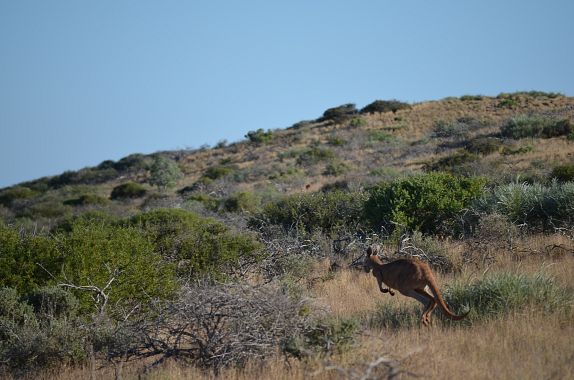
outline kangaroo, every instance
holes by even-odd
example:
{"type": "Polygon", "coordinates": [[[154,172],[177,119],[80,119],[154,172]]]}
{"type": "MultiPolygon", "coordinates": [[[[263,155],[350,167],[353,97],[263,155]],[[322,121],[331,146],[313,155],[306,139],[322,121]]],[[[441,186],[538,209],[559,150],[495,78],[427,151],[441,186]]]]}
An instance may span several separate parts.
{"type": "Polygon", "coordinates": [[[381,260],[377,255],[378,247],[368,247],[364,263],[364,269],[367,273],[372,270],[373,275],[376,279],[380,290],[383,294],[389,292],[391,296],[395,295],[392,289],[398,290],[403,295],[413,298],[422,303],[425,307],[422,317],[421,322],[426,326],[430,325],[431,313],[438,305],[445,315],[453,320],[460,320],[467,316],[469,311],[461,315],[456,315],[450,311],[443,298],[430,267],[427,263],[416,259],[401,259],[385,264],[381,260]],[[430,288],[432,295],[425,290],[426,285],[430,288]],[[388,289],[383,287],[383,283],[389,287],[388,289]]]}

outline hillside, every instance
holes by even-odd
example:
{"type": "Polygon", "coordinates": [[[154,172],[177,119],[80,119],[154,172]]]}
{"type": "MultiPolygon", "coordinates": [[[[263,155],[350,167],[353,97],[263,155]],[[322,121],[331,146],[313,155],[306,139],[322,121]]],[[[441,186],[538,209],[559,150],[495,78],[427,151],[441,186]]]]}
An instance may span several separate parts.
{"type": "Polygon", "coordinates": [[[89,168],[26,182],[0,190],[0,378],[61,379],[79,378],[214,379],[328,379],[355,378],[510,379],[574,378],[574,286],[571,280],[574,264],[574,97],[532,91],[488,97],[472,96],[409,104],[394,100],[376,101],[358,110],[353,103],[330,108],[315,120],[300,122],[286,129],[249,131],[243,141],[196,149],[132,155],[89,168]],[[381,267],[367,263],[409,258],[430,267],[450,312],[465,317],[452,321],[437,307],[428,326],[420,300],[426,308],[438,295],[423,288],[384,290],[371,273],[381,267]],[[379,258],[365,256],[373,250],[380,254],[379,258]]]}
{"type": "Polygon", "coordinates": [[[356,189],[377,182],[424,170],[444,170],[463,175],[483,175],[498,183],[513,181],[533,181],[547,179],[554,167],[574,162],[572,141],[560,135],[550,138],[536,136],[520,139],[501,136],[501,127],[513,118],[527,116],[570,121],[574,118],[574,98],[542,93],[502,94],[496,98],[471,96],[419,103],[393,112],[356,113],[342,108],[342,114],[331,119],[301,122],[289,128],[270,131],[253,131],[247,140],[228,144],[222,142],[216,147],[196,150],[160,152],[150,155],[133,154],[116,162],[104,161],[98,166],[31,181],[0,191],[0,215],[7,220],[26,218],[38,221],[58,218],[92,209],[100,209],[118,214],[162,206],[197,208],[197,203],[207,204],[211,210],[223,209],[224,200],[241,192],[254,193],[256,206],[283,194],[315,191],[334,183],[356,189]],[[150,168],[156,156],[165,156],[175,160],[184,175],[173,188],[160,192],[149,184],[150,168]],[[127,182],[142,183],[146,192],[132,198],[107,201],[114,187],[127,182]]]}

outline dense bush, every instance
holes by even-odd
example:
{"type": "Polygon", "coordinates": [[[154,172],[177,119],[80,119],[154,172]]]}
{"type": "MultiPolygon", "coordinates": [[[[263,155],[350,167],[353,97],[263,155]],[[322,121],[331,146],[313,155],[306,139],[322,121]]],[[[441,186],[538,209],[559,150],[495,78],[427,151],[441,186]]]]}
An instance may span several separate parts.
{"type": "Polygon", "coordinates": [[[376,100],[368,105],[361,109],[360,113],[374,113],[378,112],[382,113],[387,112],[391,112],[395,113],[399,110],[405,109],[409,109],[412,107],[407,103],[396,100],[376,100]]]}
{"type": "Polygon", "coordinates": [[[355,104],[350,103],[339,106],[327,109],[323,114],[322,118],[319,119],[319,121],[332,121],[338,123],[345,121],[355,116],[358,112],[356,108],[355,104]]]}
{"type": "Polygon", "coordinates": [[[270,142],[273,138],[273,132],[269,130],[268,129],[266,133],[262,128],[257,129],[259,130],[254,131],[250,131],[244,136],[249,139],[249,141],[254,143],[263,144],[270,142]]]}
{"type": "Polygon", "coordinates": [[[259,205],[259,201],[253,193],[249,192],[239,192],[228,197],[223,203],[224,211],[235,212],[248,212],[252,213],[258,210],[259,205]]]}
{"type": "Polygon", "coordinates": [[[482,95],[464,95],[460,97],[461,102],[462,101],[479,101],[484,99],[485,97],[482,95]]]}
{"type": "Polygon", "coordinates": [[[59,270],[62,261],[57,249],[55,240],[45,236],[30,234],[21,234],[15,228],[9,227],[0,222],[0,287],[9,287],[15,289],[21,293],[29,292],[45,284],[51,278],[46,270],[55,273],[59,270]],[[41,263],[44,267],[43,269],[38,263],[41,263]]]}
{"type": "Polygon", "coordinates": [[[147,192],[144,186],[134,182],[128,182],[117,186],[113,188],[110,198],[114,200],[121,199],[127,199],[140,198],[144,196],[147,192]]]}
{"type": "Polygon", "coordinates": [[[482,128],[484,128],[487,124],[484,122],[471,117],[462,117],[453,122],[449,122],[441,120],[436,123],[433,130],[433,136],[441,138],[447,138],[462,139],[468,136],[469,132],[482,128]]]}
{"type": "Polygon", "coordinates": [[[535,91],[520,91],[512,93],[501,93],[497,95],[497,99],[506,99],[521,96],[525,96],[535,98],[552,98],[563,97],[564,95],[560,93],[551,92],[535,91]]]}
{"type": "Polygon", "coordinates": [[[348,165],[345,163],[341,161],[334,161],[336,162],[328,163],[323,173],[323,175],[332,176],[339,176],[345,174],[349,169],[348,165]]]}
{"type": "Polygon", "coordinates": [[[212,219],[204,218],[187,211],[175,209],[160,209],[137,215],[130,219],[129,225],[142,229],[155,246],[154,251],[170,262],[177,264],[177,272],[180,277],[187,279],[196,279],[206,275],[222,278],[237,271],[242,263],[257,260],[260,255],[260,245],[251,235],[235,233],[231,231],[224,225],[212,219]]]}
{"type": "Polygon", "coordinates": [[[59,256],[62,262],[61,266],[53,274],[60,282],[69,284],[81,302],[84,309],[101,311],[108,306],[119,307],[133,307],[138,303],[156,297],[162,298],[169,297],[174,291],[176,286],[173,266],[165,260],[146,236],[136,227],[103,223],[99,221],[79,218],[69,225],[69,231],[62,230],[52,238],[57,242],[59,256]],[[108,293],[106,300],[98,289],[108,293]]]}
{"type": "Polygon", "coordinates": [[[528,116],[524,115],[513,118],[507,121],[501,128],[501,135],[505,137],[516,139],[531,137],[538,138],[549,138],[567,135],[573,131],[572,125],[568,119],[559,119],[541,116],[528,116]]]}
{"type": "Polygon", "coordinates": [[[5,189],[0,192],[0,205],[3,205],[9,208],[15,200],[19,200],[34,197],[37,193],[31,189],[27,187],[21,186],[17,186],[5,189]]]}
{"type": "Polygon", "coordinates": [[[76,364],[82,361],[87,357],[84,332],[76,316],[76,310],[77,300],[70,294],[59,288],[49,288],[41,289],[30,297],[31,305],[21,298],[15,289],[7,288],[0,288],[0,375],[9,375],[16,377],[30,374],[37,370],[69,364],[76,364]]]}
{"type": "Polygon", "coordinates": [[[281,226],[286,230],[297,229],[301,234],[310,233],[318,230],[330,236],[346,229],[356,230],[362,222],[362,208],[365,198],[364,194],[356,192],[349,192],[334,191],[325,193],[296,194],[288,196],[265,206],[262,214],[250,221],[251,227],[260,227],[262,222],[281,226]]]}
{"type": "Polygon", "coordinates": [[[556,284],[554,279],[544,274],[530,275],[522,273],[498,273],[487,277],[469,286],[462,282],[451,284],[445,292],[445,298],[450,305],[464,305],[471,308],[467,319],[471,321],[498,316],[528,306],[538,307],[547,312],[551,312],[560,309],[571,307],[572,295],[565,289],[556,284]]]}
{"type": "Polygon", "coordinates": [[[99,205],[103,205],[108,204],[109,200],[103,197],[93,194],[84,194],[77,198],[67,200],[63,202],[64,205],[79,206],[99,205]]]}
{"type": "Polygon", "coordinates": [[[551,230],[556,227],[571,227],[574,222],[574,182],[561,183],[554,182],[547,186],[540,184],[514,183],[499,186],[486,193],[474,203],[474,207],[483,212],[492,213],[496,212],[509,218],[513,223],[526,226],[533,229],[551,230]]]}
{"type": "Polygon", "coordinates": [[[467,174],[464,165],[470,163],[477,161],[480,157],[476,154],[465,150],[458,150],[458,151],[425,165],[424,168],[427,171],[435,171],[439,172],[442,171],[451,173],[456,174],[467,174]]]}
{"type": "MultiPolygon", "coordinates": [[[[125,172],[134,173],[146,170],[149,168],[150,158],[138,153],[129,155],[121,159],[117,162],[113,164],[113,168],[118,171],[125,172]]],[[[109,161],[105,161],[99,165],[109,166],[109,161]]]]}
{"type": "Polygon", "coordinates": [[[297,164],[304,166],[313,165],[318,163],[322,161],[330,161],[334,159],[335,155],[333,151],[327,148],[313,147],[300,153],[297,158],[297,164]]]}
{"type": "Polygon", "coordinates": [[[400,179],[391,183],[383,183],[373,187],[368,190],[369,197],[364,206],[364,214],[373,227],[378,228],[382,226],[391,231],[395,228],[396,223],[409,230],[416,230],[426,233],[435,233],[439,232],[450,233],[461,232],[456,230],[456,219],[464,208],[468,207],[472,201],[481,195],[486,181],[481,178],[462,178],[443,173],[427,173],[400,179]]]}
{"type": "Polygon", "coordinates": [[[563,182],[574,181],[574,164],[564,164],[566,165],[561,165],[554,167],[550,175],[550,178],[553,178],[560,182],[563,182]]]}
{"type": "Polygon", "coordinates": [[[234,169],[228,166],[222,165],[218,165],[216,166],[212,166],[207,169],[203,175],[204,178],[207,178],[211,180],[216,180],[220,178],[224,177],[232,173],[233,173],[234,169]]]}
{"type": "Polygon", "coordinates": [[[466,145],[465,149],[472,153],[478,154],[487,155],[494,153],[500,150],[504,143],[500,139],[493,137],[479,137],[469,141],[466,145]]]}

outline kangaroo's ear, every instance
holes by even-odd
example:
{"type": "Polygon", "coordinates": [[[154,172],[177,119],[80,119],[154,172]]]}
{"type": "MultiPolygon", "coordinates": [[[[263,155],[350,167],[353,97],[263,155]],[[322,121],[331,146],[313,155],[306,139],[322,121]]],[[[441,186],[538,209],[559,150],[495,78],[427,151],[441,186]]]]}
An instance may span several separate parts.
{"type": "Polygon", "coordinates": [[[368,256],[374,255],[373,254],[373,250],[372,246],[370,246],[368,247],[366,252],[368,256]]]}
{"type": "Polygon", "coordinates": [[[378,245],[372,245],[367,248],[367,255],[370,256],[375,255],[379,252],[380,248],[378,245]]]}

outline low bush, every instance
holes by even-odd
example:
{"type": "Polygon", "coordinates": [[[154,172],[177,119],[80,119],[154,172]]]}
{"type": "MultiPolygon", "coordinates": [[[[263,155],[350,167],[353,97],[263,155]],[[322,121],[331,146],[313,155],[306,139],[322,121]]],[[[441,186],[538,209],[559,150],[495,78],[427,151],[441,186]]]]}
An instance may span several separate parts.
{"type": "Polygon", "coordinates": [[[493,137],[479,137],[469,141],[464,148],[468,151],[475,154],[488,155],[494,153],[498,151],[503,147],[503,143],[500,139],[493,137]]]}
{"type": "Polygon", "coordinates": [[[33,301],[40,302],[35,313],[33,307],[26,302],[21,300],[16,290],[9,288],[0,288],[0,374],[9,377],[28,377],[37,370],[69,364],[77,364],[83,362],[87,357],[85,341],[85,333],[82,329],[73,309],[73,304],[77,304],[73,296],[61,289],[47,289],[38,291],[33,301]]]}
{"type": "Polygon", "coordinates": [[[239,192],[232,195],[226,199],[223,203],[223,207],[225,211],[232,212],[247,212],[252,213],[257,211],[259,207],[259,201],[253,193],[249,192],[239,192]]]}
{"type": "Polygon", "coordinates": [[[207,169],[203,175],[204,178],[207,178],[212,180],[216,180],[220,178],[224,177],[230,174],[234,171],[231,167],[223,165],[220,165],[216,166],[212,166],[207,169]]]}
{"type": "Polygon", "coordinates": [[[487,125],[486,123],[477,119],[470,117],[462,117],[453,122],[442,121],[438,121],[435,125],[433,131],[433,137],[446,138],[463,139],[467,137],[470,132],[486,127],[487,125]]]}
{"type": "Polygon", "coordinates": [[[253,131],[249,131],[245,136],[250,142],[260,144],[264,144],[270,142],[273,138],[273,132],[269,129],[266,133],[263,129],[259,128],[258,130],[253,131]]]}
{"type": "Polygon", "coordinates": [[[332,176],[339,176],[345,174],[349,169],[348,165],[341,161],[337,161],[327,164],[327,165],[323,173],[323,175],[332,176]]]}
{"type": "Polygon", "coordinates": [[[551,99],[564,96],[563,94],[554,92],[532,91],[520,91],[512,93],[500,93],[497,97],[497,99],[506,99],[520,96],[524,96],[534,98],[551,98],[551,99]]]}
{"type": "Polygon", "coordinates": [[[392,232],[397,224],[411,231],[419,230],[423,233],[434,233],[441,232],[452,234],[461,232],[456,220],[464,209],[469,206],[471,202],[482,195],[485,183],[483,178],[463,178],[444,173],[429,173],[416,175],[400,179],[390,183],[383,183],[368,189],[368,199],[364,205],[364,215],[375,229],[383,227],[392,232]]]}
{"type": "Polygon", "coordinates": [[[501,136],[516,139],[531,137],[536,138],[549,138],[567,135],[573,131],[572,125],[568,119],[559,119],[541,116],[530,116],[522,115],[508,120],[501,128],[501,136]]]}
{"type": "Polygon", "coordinates": [[[551,179],[555,179],[560,182],[563,182],[574,181],[574,164],[563,164],[565,165],[560,165],[553,168],[551,173],[550,176],[551,179]]]}
{"type": "MultiPolygon", "coordinates": [[[[136,172],[144,171],[148,169],[152,159],[142,154],[136,153],[127,156],[121,159],[117,162],[113,164],[113,168],[121,172],[138,173],[136,172]]],[[[105,161],[99,165],[110,166],[110,161],[105,161]]]]}
{"type": "Polygon", "coordinates": [[[315,165],[316,164],[323,161],[330,161],[334,159],[335,155],[333,151],[327,148],[313,147],[299,154],[296,161],[298,165],[305,166],[315,165]]]}
{"type": "Polygon", "coordinates": [[[337,123],[342,122],[354,117],[358,112],[356,108],[355,104],[350,103],[339,106],[327,109],[323,114],[323,116],[317,121],[331,121],[337,123]]]}
{"type": "Polygon", "coordinates": [[[424,165],[424,171],[446,172],[463,175],[468,173],[463,165],[474,162],[479,160],[480,158],[477,154],[464,150],[459,150],[449,155],[444,157],[443,157],[434,162],[424,165]]]}
{"type": "Polygon", "coordinates": [[[540,184],[514,183],[498,186],[487,192],[479,199],[474,202],[473,207],[483,212],[490,213],[498,213],[507,217],[515,224],[522,225],[535,230],[551,231],[558,227],[571,227],[574,222],[574,182],[561,183],[553,182],[547,186],[540,184]]]}
{"type": "Polygon", "coordinates": [[[378,113],[391,112],[396,113],[398,110],[409,109],[413,108],[410,105],[410,104],[396,100],[376,100],[368,105],[361,109],[360,113],[373,113],[380,112],[378,113]]]}
{"type": "Polygon", "coordinates": [[[329,235],[333,235],[343,230],[348,229],[356,230],[362,222],[362,208],[365,198],[364,193],[333,191],[325,193],[321,192],[304,194],[296,194],[288,196],[265,206],[261,214],[250,220],[251,227],[258,228],[263,224],[281,225],[285,231],[296,230],[303,234],[310,234],[317,230],[329,235]]]}
{"type": "Polygon", "coordinates": [[[369,135],[369,140],[377,142],[392,142],[398,139],[393,135],[384,131],[372,131],[369,135]]]}
{"type": "Polygon", "coordinates": [[[37,192],[27,187],[21,186],[17,186],[5,189],[0,192],[0,205],[3,205],[7,207],[10,207],[14,201],[19,200],[31,198],[37,195],[37,192]]]}
{"type": "Polygon", "coordinates": [[[522,273],[508,273],[504,272],[491,275],[469,286],[461,282],[456,282],[449,285],[445,292],[445,298],[449,305],[463,305],[470,308],[470,312],[467,318],[470,322],[487,318],[495,317],[527,307],[535,307],[547,312],[551,312],[572,307],[572,295],[565,289],[559,286],[552,277],[541,273],[534,275],[522,273]]]}
{"type": "Polygon", "coordinates": [[[84,194],[79,197],[74,199],[70,199],[63,202],[64,205],[77,206],[103,205],[108,204],[109,200],[103,197],[93,194],[84,194]]]}
{"type": "Polygon", "coordinates": [[[144,186],[134,182],[128,182],[117,186],[113,188],[110,198],[113,200],[129,199],[140,198],[144,196],[147,192],[144,186]]]}
{"type": "Polygon", "coordinates": [[[159,253],[163,259],[176,264],[179,277],[187,280],[210,276],[221,279],[225,278],[237,271],[243,263],[261,259],[260,245],[252,235],[236,233],[231,231],[224,225],[212,219],[201,217],[194,213],[177,209],[159,209],[137,215],[129,220],[129,225],[143,230],[154,246],[154,251],[159,253]]]}
{"type": "Polygon", "coordinates": [[[484,99],[486,97],[482,95],[464,95],[459,98],[462,101],[479,101],[484,99]]]}
{"type": "Polygon", "coordinates": [[[358,321],[354,319],[345,319],[339,320],[334,319],[330,320],[317,321],[303,329],[300,334],[291,334],[283,344],[282,350],[286,355],[301,359],[318,354],[327,356],[334,353],[341,353],[347,350],[356,340],[356,336],[359,329],[358,321]]]}
{"type": "Polygon", "coordinates": [[[360,117],[357,117],[350,120],[349,125],[350,128],[359,128],[364,127],[368,124],[366,120],[360,117]]]}

